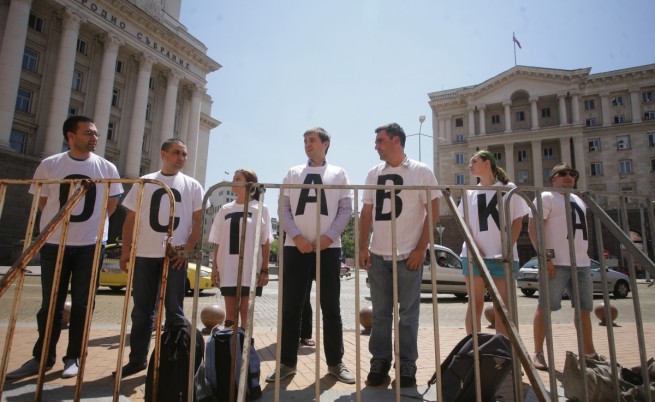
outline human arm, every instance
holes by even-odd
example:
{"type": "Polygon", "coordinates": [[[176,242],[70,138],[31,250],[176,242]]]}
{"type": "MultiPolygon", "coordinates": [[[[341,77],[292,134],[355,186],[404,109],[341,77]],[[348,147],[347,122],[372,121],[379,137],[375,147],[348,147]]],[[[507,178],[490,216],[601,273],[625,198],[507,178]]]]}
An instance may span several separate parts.
{"type": "Polygon", "coordinates": [[[213,286],[220,288],[220,278],[218,268],[218,254],[220,245],[219,244],[215,244],[214,251],[214,257],[212,265],[212,272],[211,277],[213,286]]]}
{"type": "Polygon", "coordinates": [[[425,257],[425,251],[428,245],[430,232],[434,229],[439,220],[439,199],[434,197],[429,204],[425,204],[426,214],[423,224],[421,235],[415,247],[411,252],[406,265],[409,270],[413,271],[421,267],[425,257]],[[430,225],[428,213],[428,208],[432,208],[432,225],[430,225]]]}
{"type": "MultiPolygon", "coordinates": [[[[191,232],[184,246],[184,251],[193,250],[197,242],[200,237],[201,226],[202,222],[203,211],[201,208],[200,210],[194,211],[192,215],[192,225],[191,232]]],[[[173,259],[172,263],[174,268],[179,269],[185,266],[187,262],[187,259],[176,255],[173,259]]]]}
{"type": "Polygon", "coordinates": [[[135,212],[129,209],[124,222],[122,233],[122,239],[121,256],[119,262],[120,269],[124,272],[128,272],[127,264],[129,260],[131,252],[133,240],[133,233],[135,221],[135,212]]]}
{"type": "MultiPolygon", "coordinates": [[[[536,251],[538,250],[538,246],[536,234],[536,226],[533,218],[531,217],[528,224],[528,231],[531,242],[536,251]]],[[[555,269],[553,261],[551,259],[547,259],[546,263],[547,269],[547,274],[549,278],[555,277],[555,269]]]]}
{"type": "Polygon", "coordinates": [[[108,203],[107,210],[108,216],[111,216],[115,211],[117,207],[120,196],[115,196],[117,197],[111,197],[108,199],[108,203]]]}
{"type": "MultiPolygon", "coordinates": [[[[339,238],[345,229],[352,215],[352,199],[347,197],[339,200],[337,213],[329,229],[320,237],[319,248],[322,251],[329,247],[335,240],[339,238]]],[[[313,250],[316,251],[316,241],[313,245],[313,250]]]]}
{"type": "Polygon", "coordinates": [[[269,270],[268,266],[270,251],[270,242],[268,241],[262,245],[262,257],[261,268],[257,283],[258,286],[266,286],[269,281],[269,270]]]}
{"type": "Polygon", "coordinates": [[[364,204],[360,214],[359,227],[360,231],[359,254],[359,266],[364,269],[368,270],[370,266],[369,241],[370,233],[372,225],[372,218],[373,204],[364,204]]]}
{"type": "Polygon", "coordinates": [[[292,238],[296,246],[301,253],[309,253],[313,251],[312,244],[303,236],[295,223],[291,209],[290,197],[284,195],[283,200],[283,216],[285,232],[292,238]]]}
{"type": "Polygon", "coordinates": [[[47,197],[39,197],[38,206],[39,210],[42,211],[43,211],[47,202],[47,197]]]}

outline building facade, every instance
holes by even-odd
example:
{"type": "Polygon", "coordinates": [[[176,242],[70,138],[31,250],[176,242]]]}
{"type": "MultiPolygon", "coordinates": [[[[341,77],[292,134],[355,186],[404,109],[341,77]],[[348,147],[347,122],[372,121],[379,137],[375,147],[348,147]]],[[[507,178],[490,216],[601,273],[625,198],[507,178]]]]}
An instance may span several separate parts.
{"type": "MultiPolygon", "coordinates": [[[[179,22],[181,0],[10,0],[0,2],[0,167],[2,178],[30,179],[41,158],[66,150],[61,130],[64,120],[71,115],[84,115],[94,118],[100,134],[96,153],[115,163],[122,177],[135,178],[160,168],[159,148],[164,140],[173,137],[182,139],[187,145],[189,154],[185,172],[204,184],[210,131],[221,123],[211,116],[212,101],[206,92],[206,76],[222,67],[207,55],[207,48],[179,22]]],[[[22,238],[31,198],[24,189],[9,192],[0,224],[10,230],[0,235],[0,260],[7,253],[3,248],[22,238]]]]}
{"type": "MultiPolygon", "coordinates": [[[[564,70],[522,66],[516,66],[479,84],[429,93],[432,118],[434,170],[441,185],[476,185],[476,178],[470,175],[468,163],[475,151],[484,149],[494,152],[499,165],[518,186],[548,187],[552,167],[563,160],[581,172],[577,188],[614,193],[655,195],[655,64],[601,73],[591,74],[591,68],[564,70]]],[[[612,215],[617,216],[618,197],[597,197],[596,201],[612,215]]],[[[519,241],[519,252],[522,263],[534,253],[526,234],[519,241]]],[[[460,234],[446,231],[443,236],[445,245],[458,250],[463,240],[460,234]]],[[[631,231],[642,232],[637,213],[629,218],[631,231]]],[[[616,242],[607,242],[605,246],[615,248],[613,255],[620,255],[616,242]]],[[[442,213],[448,215],[448,209],[443,204],[442,213]]],[[[442,222],[449,222],[447,215],[442,222]]]]}

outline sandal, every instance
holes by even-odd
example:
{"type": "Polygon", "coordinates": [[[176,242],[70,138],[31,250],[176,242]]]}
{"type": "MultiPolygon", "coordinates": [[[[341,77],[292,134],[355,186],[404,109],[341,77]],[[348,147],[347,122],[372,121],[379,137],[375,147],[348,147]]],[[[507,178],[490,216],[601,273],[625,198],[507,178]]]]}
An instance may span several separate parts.
{"type": "Polygon", "coordinates": [[[300,342],[301,345],[310,346],[312,347],[315,346],[315,342],[313,339],[309,338],[302,338],[301,337],[300,342]]]}

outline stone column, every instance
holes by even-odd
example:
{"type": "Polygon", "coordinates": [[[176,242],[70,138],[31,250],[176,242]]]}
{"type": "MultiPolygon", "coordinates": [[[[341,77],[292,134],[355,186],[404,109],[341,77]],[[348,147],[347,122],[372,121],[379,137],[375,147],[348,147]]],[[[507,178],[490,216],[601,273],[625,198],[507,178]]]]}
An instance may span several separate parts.
{"type": "Polygon", "coordinates": [[[609,92],[600,92],[601,102],[601,108],[603,127],[607,127],[611,126],[612,122],[611,108],[610,105],[609,92]]]}
{"type": "Polygon", "coordinates": [[[511,117],[511,113],[510,109],[511,105],[511,100],[507,100],[502,102],[503,107],[504,107],[505,133],[510,133],[512,130],[511,117]]]}
{"type": "Polygon", "coordinates": [[[95,123],[100,134],[96,148],[96,153],[101,156],[104,156],[107,142],[107,133],[111,112],[111,104],[113,92],[117,55],[121,43],[118,38],[110,34],[103,35],[104,50],[98,85],[94,116],[95,123]]]}
{"type": "Polygon", "coordinates": [[[560,137],[559,140],[560,144],[561,162],[564,162],[570,165],[571,165],[572,161],[571,156],[570,141],[569,137],[560,137]]]}
{"type": "Polygon", "coordinates": [[[630,88],[629,92],[630,94],[630,98],[632,118],[632,123],[642,123],[642,114],[640,104],[641,106],[640,92],[640,88],[630,88]]]}
{"type": "Polygon", "coordinates": [[[183,95],[181,100],[182,104],[182,109],[179,127],[178,138],[186,143],[187,139],[188,127],[189,123],[190,103],[185,94],[186,90],[183,89],[183,95]]]}
{"type": "Polygon", "coordinates": [[[70,101],[72,81],[75,62],[76,48],[81,18],[69,9],[65,9],[61,14],[62,22],[62,28],[56,68],[52,81],[52,90],[50,99],[48,101],[49,105],[49,109],[45,131],[45,140],[43,152],[43,156],[48,156],[61,152],[63,140],[62,133],[62,127],[64,122],[67,118],[70,101]]]}
{"type": "Polygon", "coordinates": [[[572,99],[571,100],[573,119],[572,123],[577,125],[582,123],[580,109],[580,105],[579,94],[577,93],[572,93],[571,95],[572,99]]]}
{"type": "Polygon", "coordinates": [[[452,116],[446,116],[444,119],[445,131],[447,140],[452,143],[453,142],[452,133],[452,116]]]}
{"type": "Polygon", "coordinates": [[[142,157],[142,152],[148,93],[149,79],[151,74],[151,70],[154,62],[152,58],[139,53],[136,57],[139,67],[135,90],[132,116],[130,124],[129,137],[127,149],[127,159],[125,169],[125,176],[128,178],[139,178],[140,164],[142,157]]]}
{"type": "Polygon", "coordinates": [[[515,174],[514,163],[514,153],[513,155],[514,147],[514,143],[506,143],[504,145],[506,157],[505,171],[512,181],[516,180],[515,174]]]}
{"type": "Polygon", "coordinates": [[[485,105],[480,105],[478,106],[479,118],[479,135],[485,135],[486,133],[486,128],[485,105]]]}
{"type": "Polygon", "coordinates": [[[530,101],[531,111],[531,130],[535,130],[539,129],[539,120],[538,109],[537,105],[538,97],[532,97],[528,100],[530,101]]]}
{"type": "Polygon", "coordinates": [[[26,41],[30,9],[32,0],[12,0],[9,4],[9,8],[0,49],[0,76],[2,80],[0,87],[0,149],[10,149],[10,134],[12,129],[17,93],[19,87],[24,49],[26,41]]]}
{"type": "MultiPolygon", "coordinates": [[[[181,77],[180,74],[172,70],[165,73],[167,80],[167,86],[164,104],[164,109],[162,119],[162,123],[160,137],[160,145],[169,138],[173,138],[174,134],[174,125],[179,81],[181,77]]],[[[159,163],[160,170],[163,166],[163,162],[160,158],[159,163]]]]}
{"type": "Polygon", "coordinates": [[[586,157],[586,153],[584,149],[584,142],[583,133],[579,132],[581,133],[576,133],[573,137],[573,151],[575,156],[576,164],[575,169],[578,170],[580,175],[577,184],[577,189],[587,189],[586,157]]]}
{"type": "Polygon", "coordinates": [[[534,176],[533,185],[537,187],[543,186],[543,174],[542,151],[541,140],[533,140],[531,142],[533,163],[533,171],[534,176]]]}
{"type": "Polygon", "coordinates": [[[475,136],[475,114],[474,116],[475,111],[475,107],[469,105],[468,110],[468,133],[469,137],[471,137],[475,136]]]}
{"type": "Polygon", "coordinates": [[[558,93],[557,96],[558,99],[559,113],[560,126],[566,126],[568,123],[568,121],[566,109],[566,93],[558,93]]]}
{"type": "Polygon", "coordinates": [[[204,92],[204,88],[201,88],[197,85],[195,85],[192,91],[187,138],[187,149],[188,157],[185,169],[186,174],[195,177],[195,171],[198,140],[200,119],[201,97],[204,92]]]}

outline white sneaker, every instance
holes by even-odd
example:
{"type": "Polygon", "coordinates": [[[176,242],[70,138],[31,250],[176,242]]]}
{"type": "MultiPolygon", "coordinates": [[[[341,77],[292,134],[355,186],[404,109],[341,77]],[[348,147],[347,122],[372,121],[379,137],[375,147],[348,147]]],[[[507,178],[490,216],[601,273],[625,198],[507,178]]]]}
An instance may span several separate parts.
{"type": "Polygon", "coordinates": [[[78,375],[79,367],[79,359],[75,358],[66,358],[64,366],[64,370],[61,377],[64,378],[70,378],[74,377],[78,375]]]}

